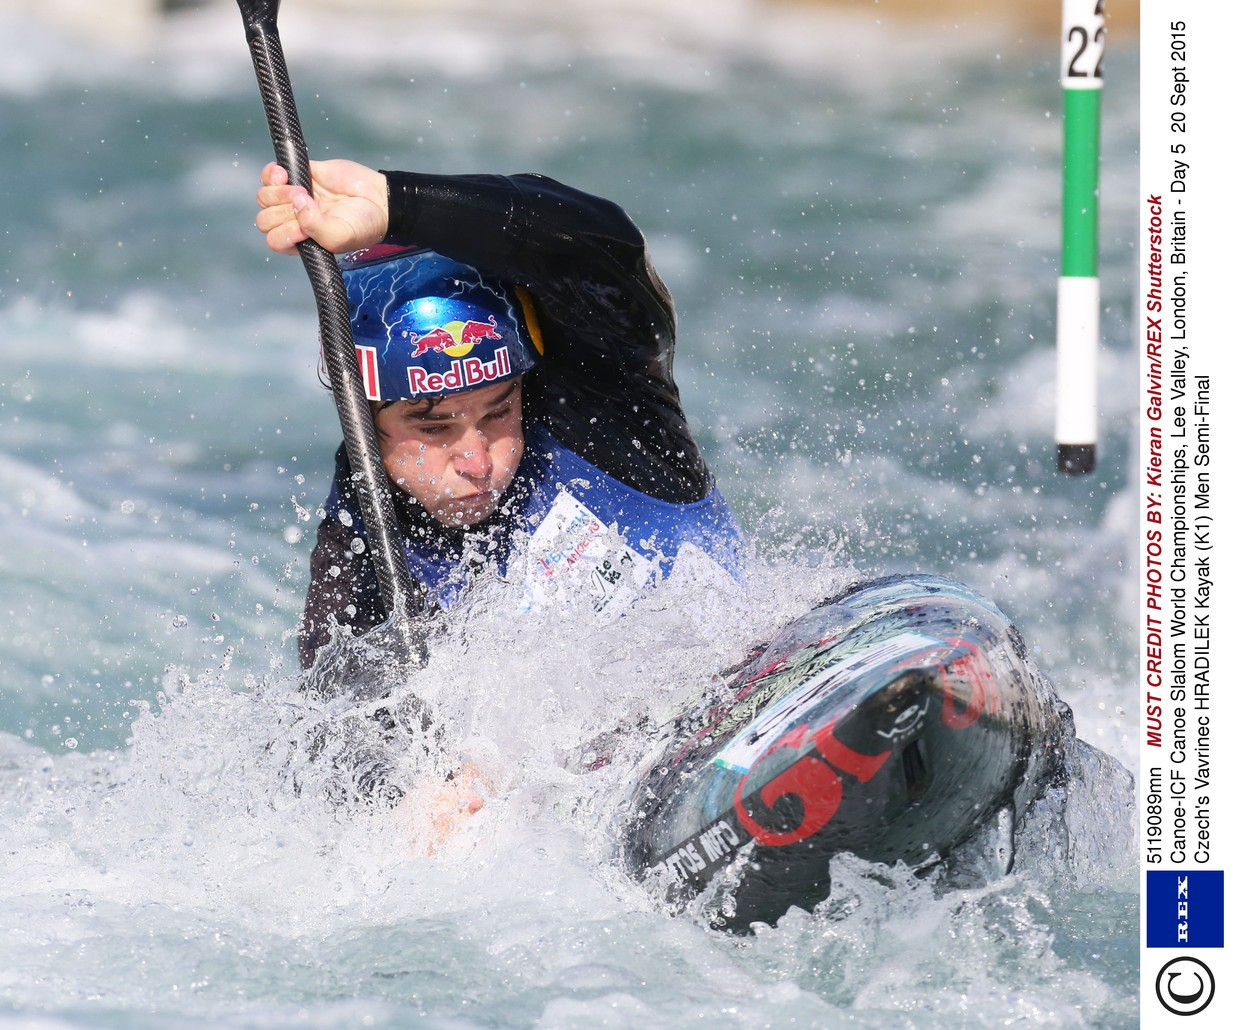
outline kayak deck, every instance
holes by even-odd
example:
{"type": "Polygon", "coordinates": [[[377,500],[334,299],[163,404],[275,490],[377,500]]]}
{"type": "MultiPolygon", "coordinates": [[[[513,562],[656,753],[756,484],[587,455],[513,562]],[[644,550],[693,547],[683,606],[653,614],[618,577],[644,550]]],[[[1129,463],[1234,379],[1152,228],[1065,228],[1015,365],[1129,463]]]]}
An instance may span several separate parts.
{"type": "Polygon", "coordinates": [[[922,866],[945,858],[1005,812],[1008,828],[1047,781],[1069,722],[1063,705],[1029,662],[1019,635],[1002,611],[971,589],[941,576],[888,577],[855,587],[789,624],[740,668],[714,685],[701,707],[669,728],[663,756],[643,775],[629,805],[624,836],[624,866],[641,879],[658,883],[669,905],[682,909],[715,884],[718,894],[713,924],[741,932],[757,921],[775,922],[792,904],[809,909],[829,894],[831,857],[848,851],[868,861],[922,866]]]}

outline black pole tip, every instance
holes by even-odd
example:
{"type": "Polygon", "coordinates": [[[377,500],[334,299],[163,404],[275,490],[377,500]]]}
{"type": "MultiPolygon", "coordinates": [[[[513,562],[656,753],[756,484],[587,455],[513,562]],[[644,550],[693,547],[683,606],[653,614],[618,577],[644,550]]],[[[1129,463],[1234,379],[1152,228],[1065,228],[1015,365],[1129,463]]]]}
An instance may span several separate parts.
{"type": "Polygon", "coordinates": [[[1078,475],[1087,474],[1094,471],[1096,448],[1094,444],[1059,444],[1057,452],[1057,467],[1059,471],[1067,474],[1078,475]]]}
{"type": "Polygon", "coordinates": [[[240,10],[245,22],[250,25],[265,24],[271,25],[275,24],[281,0],[237,0],[240,10]]]}

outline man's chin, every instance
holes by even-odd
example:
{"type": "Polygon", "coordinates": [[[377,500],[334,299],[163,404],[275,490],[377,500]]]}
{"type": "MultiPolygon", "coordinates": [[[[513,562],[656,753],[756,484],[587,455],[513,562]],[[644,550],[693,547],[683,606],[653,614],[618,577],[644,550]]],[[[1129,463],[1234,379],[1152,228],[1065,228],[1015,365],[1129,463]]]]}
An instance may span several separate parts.
{"type": "Polygon", "coordinates": [[[498,509],[498,501],[491,493],[480,497],[468,498],[440,506],[438,510],[431,513],[439,523],[450,528],[468,529],[488,519],[498,509]]]}

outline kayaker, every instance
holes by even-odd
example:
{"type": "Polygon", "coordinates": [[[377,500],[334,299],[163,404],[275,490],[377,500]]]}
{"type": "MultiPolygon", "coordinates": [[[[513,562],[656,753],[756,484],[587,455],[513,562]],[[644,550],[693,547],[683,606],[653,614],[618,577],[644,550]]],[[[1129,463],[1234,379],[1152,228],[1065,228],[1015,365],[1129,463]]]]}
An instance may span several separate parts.
{"type": "MultiPolygon", "coordinates": [[[[652,267],[642,234],[618,205],[538,175],[435,175],[373,170],[353,161],[311,162],[312,192],[288,185],[285,170],[271,162],[262,171],[256,223],[274,252],[291,253],[307,237],[341,256],[358,358],[373,412],[384,467],[392,481],[408,565],[419,590],[450,608],[475,576],[489,569],[520,582],[519,606],[536,606],[586,594],[596,611],[622,609],[648,581],[669,573],[680,548],[693,545],[735,576],[742,569],[742,535],[691,435],[672,376],[675,317],[671,296],[652,267]]],[[[339,448],[333,485],[317,535],[300,644],[301,664],[309,666],[337,623],[359,633],[383,620],[383,610],[344,448],[339,448]]]]}

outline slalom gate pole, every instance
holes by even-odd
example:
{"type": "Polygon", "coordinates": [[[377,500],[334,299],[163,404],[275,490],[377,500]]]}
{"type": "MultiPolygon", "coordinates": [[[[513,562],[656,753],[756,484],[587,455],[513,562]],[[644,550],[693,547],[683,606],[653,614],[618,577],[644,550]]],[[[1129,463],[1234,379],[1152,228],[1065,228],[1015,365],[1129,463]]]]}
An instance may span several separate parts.
{"type": "Polygon", "coordinates": [[[1103,51],[1105,47],[1104,0],[1063,0],[1061,81],[1064,99],[1063,132],[1062,246],[1056,317],[1057,367],[1056,437],[1058,470],[1071,474],[1087,474],[1095,469],[1097,429],[1097,356],[1099,339],[1098,202],[1103,51]]]}

